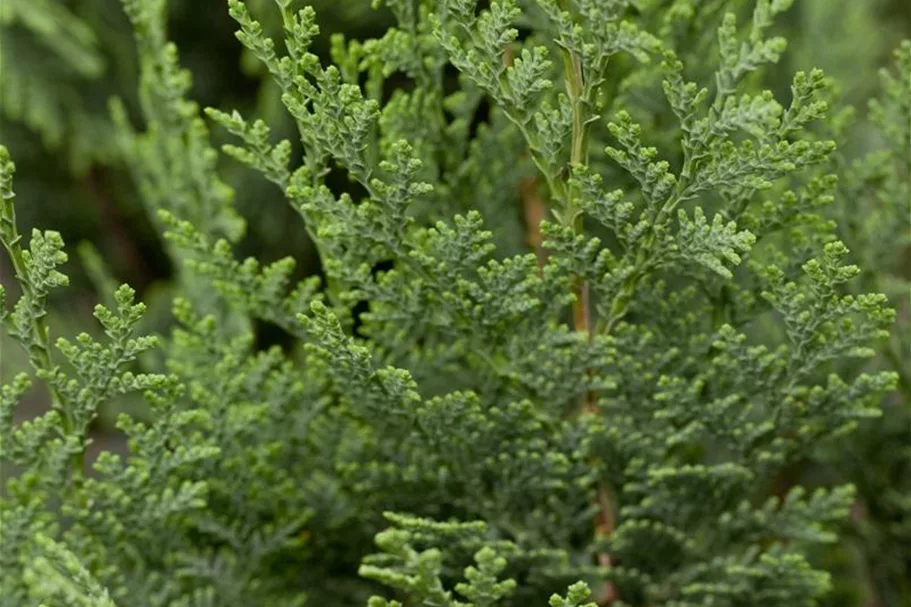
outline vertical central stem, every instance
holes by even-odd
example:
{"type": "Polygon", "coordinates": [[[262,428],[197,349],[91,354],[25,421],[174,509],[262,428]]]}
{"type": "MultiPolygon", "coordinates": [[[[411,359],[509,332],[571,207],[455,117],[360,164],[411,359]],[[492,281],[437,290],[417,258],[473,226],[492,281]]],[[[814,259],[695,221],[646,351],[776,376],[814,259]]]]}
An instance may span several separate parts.
{"type": "Polygon", "coordinates": [[[536,177],[528,177],[521,182],[520,187],[521,196],[523,203],[527,234],[527,242],[534,249],[538,262],[539,270],[546,264],[547,260],[546,252],[542,245],[540,226],[545,214],[543,202],[537,192],[538,181],[536,177]]]}
{"type": "Polygon", "coordinates": [[[590,340],[592,336],[590,308],[590,291],[588,281],[576,280],[573,286],[573,291],[575,298],[573,305],[573,314],[574,328],[578,331],[587,333],[590,340]]]}
{"type": "MultiPolygon", "coordinates": [[[[570,163],[570,179],[579,168],[587,165],[589,119],[588,110],[590,102],[586,95],[581,59],[575,50],[564,49],[563,55],[566,72],[565,77],[572,108],[572,137],[570,163]]],[[[586,333],[589,342],[593,340],[592,315],[589,282],[577,276],[573,281],[573,321],[575,330],[586,333]]],[[[594,522],[596,542],[612,535],[615,526],[612,507],[606,486],[599,480],[595,501],[599,508],[594,522]]],[[[579,199],[581,194],[571,181],[566,191],[564,225],[571,225],[576,235],[585,233],[579,199]]],[[[597,598],[598,604],[606,605],[617,600],[618,596],[613,583],[605,582],[597,598]]],[[[590,391],[583,396],[582,410],[587,413],[599,414],[599,409],[595,395],[590,391]]],[[[599,566],[606,569],[611,566],[611,556],[606,552],[600,552],[597,556],[599,566]]]]}
{"type": "MultiPolygon", "coordinates": [[[[571,101],[572,113],[572,136],[570,166],[570,176],[580,167],[587,163],[588,134],[586,110],[586,101],[584,97],[584,85],[581,61],[577,53],[567,50],[563,52],[566,70],[566,83],[571,101]]],[[[587,333],[590,340],[592,335],[589,287],[587,281],[576,279],[572,288],[575,296],[573,308],[574,329],[587,333]]],[[[567,191],[564,221],[566,225],[571,225],[577,234],[582,234],[584,230],[582,216],[579,209],[578,192],[571,184],[567,191]]]]}

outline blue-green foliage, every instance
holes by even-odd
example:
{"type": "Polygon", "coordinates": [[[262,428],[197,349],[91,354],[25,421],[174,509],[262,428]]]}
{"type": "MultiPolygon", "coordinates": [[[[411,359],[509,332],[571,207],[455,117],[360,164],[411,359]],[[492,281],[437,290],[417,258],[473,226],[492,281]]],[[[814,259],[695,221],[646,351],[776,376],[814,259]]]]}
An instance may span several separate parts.
{"type": "MultiPolygon", "coordinates": [[[[223,151],[277,185],[317,248],[325,275],[294,283],[292,258],[266,264],[234,256],[245,226],[215,168],[217,156],[166,31],[164,0],[123,0],[139,49],[144,130],[133,129],[115,103],[119,138],[146,205],[180,269],[172,332],[163,338],[135,334],[144,308],[125,285],[96,314],[106,338],[53,339],[46,321],[48,292],[65,286],[63,242],[57,233],[35,231],[26,243],[15,226],[10,155],[0,147],[0,236],[15,267],[19,296],[1,311],[7,332],[26,349],[33,370],[11,379],[0,392],[0,457],[14,468],[0,505],[4,544],[0,592],[5,604],[178,606],[327,604],[486,606],[538,602],[558,606],[807,606],[821,604],[834,580],[807,556],[833,542],[856,497],[853,485],[782,487],[781,471],[833,449],[903,380],[892,370],[857,368],[887,340],[895,317],[878,277],[889,251],[876,248],[881,228],[907,209],[910,53],[906,45],[870,116],[893,147],[847,168],[835,151],[830,82],[817,70],[795,74],[788,99],[759,89],[763,69],[779,61],[786,41],[769,33],[788,0],[757,0],[743,22],[739,2],[584,0],[494,1],[481,11],[473,0],[386,0],[398,24],[374,41],[332,40],[332,64],[325,65],[309,48],[320,32],[314,10],[275,0],[285,39],[273,42],[240,0],[227,2],[242,45],[269,71],[298,130],[304,158],[293,158],[290,141],[274,141],[268,123],[212,108],[207,116],[238,139],[223,151]],[[123,415],[117,425],[129,439],[129,454],[104,453],[87,463],[90,424],[104,403],[130,391],[144,394],[148,415],[123,415]],[[13,423],[15,405],[37,380],[52,393],[52,410],[28,422],[13,423]],[[829,221],[842,189],[878,198],[879,214],[829,221]],[[539,227],[520,212],[523,194],[545,207],[542,251],[528,251],[522,233],[539,227]],[[277,325],[294,339],[289,348],[256,349],[252,327],[257,320],[277,325]],[[350,177],[351,191],[339,192],[326,180],[332,171],[350,177]],[[388,91],[392,77],[408,84],[388,91]]],[[[897,491],[888,507],[908,509],[907,493],[897,491]]]]}

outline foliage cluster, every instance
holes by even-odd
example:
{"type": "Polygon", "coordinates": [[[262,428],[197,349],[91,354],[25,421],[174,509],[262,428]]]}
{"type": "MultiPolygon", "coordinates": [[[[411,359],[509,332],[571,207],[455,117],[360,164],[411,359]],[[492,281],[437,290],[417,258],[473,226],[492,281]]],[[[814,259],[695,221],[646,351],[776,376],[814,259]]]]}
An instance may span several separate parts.
{"type": "Polygon", "coordinates": [[[169,327],[152,331],[133,289],[115,281],[96,257],[91,272],[108,293],[93,313],[102,330],[68,339],[51,333],[48,298],[66,285],[64,240],[54,231],[18,232],[10,153],[0,146],[0,236],[17,280],[0,291],[0,318],[31,364],[0,389],[0,455],[6,479],[0,506],[0,598],[8,605],[164,606],[329,604],[487,606],[549,600],[552,607],[592,605],[689,607],[907,603],[911,532],[911,479],[907,478],[909,405],[908,330],[908,266],[895,252],[911,245],[911,41],[899,47],[868,113],[879,143],[869,156],[848,156],[852,114],[838,107],[835,84],[818,70],[796,72],[784,96],[765,89],[762,78],[786,50],[774,27],[790,0],[498,0],[385,0],[396,24],[373,39],[330,36],[330,62],[313,52],[321,31],[313,8],[227,1],[240,43],[270,78],[287,116],[274,122],[192,102],[191,79],[166,31],[166,0],[122,0],[138,48],[140,126],[122,100],[110,104],[111,151],[127,167],[175,271],[169,327]],[[319,256],[320,274],[300,279],[292,257],[263,261],[240,255],[249,223],[222,175],[209,121],[234,138],[222,152],[277,188],[319,256]],[[128,439],[128,453],[90,451],[93,422],[115,401],[132,404],[116,424],[128,439]],[[836,540],[854,534],[871,567],[866,589],[843,585],[836,540]],[[23,421],[16,408],[38,383],[50,394],[50,410],[23,421]],[[261,325],[277,327],[288,339],[268,348],[256,340],[261,325]],[[279,41],[250,10],[253,4],[282,27],[279,41]],[[826,470],[809,482],[794,475],[811,467],[826,470]],[[293,125],[294,142],[281,136],[283,120],[293,125]]]}

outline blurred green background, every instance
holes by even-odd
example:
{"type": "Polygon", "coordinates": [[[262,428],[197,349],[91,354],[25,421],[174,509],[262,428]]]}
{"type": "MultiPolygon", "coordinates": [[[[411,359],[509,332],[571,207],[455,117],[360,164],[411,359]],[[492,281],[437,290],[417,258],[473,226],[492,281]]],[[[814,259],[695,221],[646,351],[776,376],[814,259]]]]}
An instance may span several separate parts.
{"type": "MultiPolygon", "coordinates": [[[[20,230],[26,233],[33,227],[60,230],[72,255],[65,269],[72,283],[53,303],[55,333],[70,334],[91,328],[91,308],[106,295],[99,287],[109,278],[132,285],[150,306],[149,329],[160,330],[168,324],[170,265],[118,150],[107,104],[112,95],[122,99],[136,124],[140,124],[136,92],[138,73],[132,32],[118,0],[0,0],[0,141],[9,148],[18,168],[15,186],[20,230]]],[[[789,53],[770,76],[768,85],[785,96],[793,72],[818,66],[840,83],[841,102],[858,108],[858,117],[845,155],[858,158],[878,145],[864,130],[865,104],[878,91],[878,73],[902,38],[911,38],[911,0],[797,0],[778,28],[789,40],[789,53]]],[[[237,25],[229,18],[225,0],[169,0],[169,34],[180,50],[181,64],[193,74],[192,98],[202,107],[211,106],[265,119],[272,125],[274,135],[295,140],[294,129],[271,82],[233,36],[237,25]]],[[[911,606],[911,546],[900,546],[901,537],[911,542],[911,521],[893,512],[911,512],[911,503],[884,514],[859,512],[846,531],[847,542],[836,553],[819,556],[848,580],[839,584],[830,604],[861,607],[911,606]]],[[[289,255],[297,259],[299,275],[318,273],[316,258],[297,216],[274,186],[227,158],[222,158],[222,177],[235,189],[237,208],[249,225],[238,252],[267,262],[289,255]]],[[[876,493],[911,474],[907,459],[874,461],[882,429],[861,429],[843,474],[813,467],[793,473],[812,482],[856,481],[863,495],[876,493]]],[[[360,39],[380,36],[392,22],[389,12],[371,9],[370,0],[313,0],[322,31],[314,50],[327,57],[329,36],[336,33],[360,39]]],[[[898,444],[911,439],[911,396],[904,393],[887,402],[898,444]]],[[[27,363],[16,346],[0,340],[0,379],[6,380],[27,363]]],[[[248,0],[247,4],[273,37],[280,30],[272,0],[248,0]]],[[[108,430],[114,410],[100,418],[95,449],[119,444],[108,430]]],[[[0,254],[0,281],[16,296],[7,259],[0,254]]],[[[19,415],[27,418],[42,406],[43,395],[36,391],[19,415]]],[[[283,339],[277,331],[261,325],[258,337],[262,345],[283,339]]],[[[900,310],[899,331],[908,331],[908,309],[900,310]]],[[[228,141],[220,129],[211,130],[215,145],[228,141]]]]}

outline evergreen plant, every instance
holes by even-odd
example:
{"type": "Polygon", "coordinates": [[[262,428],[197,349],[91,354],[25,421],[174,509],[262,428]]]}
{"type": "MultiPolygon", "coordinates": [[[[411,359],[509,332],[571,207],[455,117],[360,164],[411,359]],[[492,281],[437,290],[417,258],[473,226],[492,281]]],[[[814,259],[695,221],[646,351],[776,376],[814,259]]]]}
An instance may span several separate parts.
{"type": "MultiPolygon", "coordinates": [[[[192,103],[190,78],[166,32],[166,0],[123,0],[140,56],[142,126],[133,125],[123,104],[111,104],[116,141],[177,270],[172,327],[163,335],[146,335],[134,290],[120,285],[94,313],[103,331],[62,338],[48,324],[48,296],[66,286],[64,242],[58,233],[16,227],[11,154],[0,146],[0,238],[16,273],[0,311],[5,329],[26,351],[32,370],[6,379],[0,392],[0,456],[7,479],[0,504],[0,603],[10,605],[158,607],[335,605],[480,607],[547,602],[553,607],[797,607],[824,604],[836,581],[816,556],[835,545],[858,491],[851,483],[808,488],[785,474],[799,463],[837,457],[859,423],[872,435],[909,412],[878,420],[882,399],[907,382],[907,335],[889,338],[907,285],[885,239],[908,241],[911,159],[911,42],[901,46],[870,114],[888,146],[852,164],[836,150],[848,131],[848,114],[833,112],[834,86],[818,69],[795,73],[785,95],[763,90],[763,73],[779,61],[786,42],[771,31],[791,0],[495,0],[385,0],[398,23],[376,40],[331,39],[331,63],[310,51],[320,31],[314,10],[275,0],[284,38],[273,41],[241,0],[227,1],[239,41],[272,76],[301,141],[275,140],[266,121],[192,103]],[[293,259],[238,259],[246,223],[221,177],[205,116],[237,139],[222,151],[275,185],[300,218],[300,234],[315,244],[323,273],[296,282],[293,259]],[[146,405],[119,417],[129,452],[87,456],[98,409],[128,394],[141,394],[146,405]],[[38,383],[47,389],[52,407],[32,420],[14,419],[17,403],[38,383]],[[286,346],[258,347],[254,329],[265,322],[290,336],[286,346]]],[[[875,531],[893,547],[909,537],[911,503],[903,429],[895,427],[886,454],[892,492],[874,505],[890,523],[875,531]]],[[[910,559],[899,551],[884,566],[900,577],[910,559]]]]}

